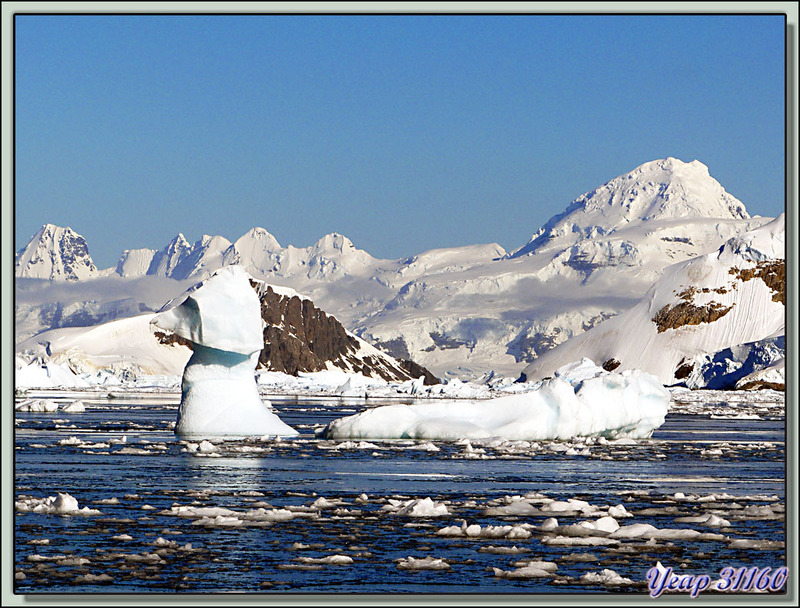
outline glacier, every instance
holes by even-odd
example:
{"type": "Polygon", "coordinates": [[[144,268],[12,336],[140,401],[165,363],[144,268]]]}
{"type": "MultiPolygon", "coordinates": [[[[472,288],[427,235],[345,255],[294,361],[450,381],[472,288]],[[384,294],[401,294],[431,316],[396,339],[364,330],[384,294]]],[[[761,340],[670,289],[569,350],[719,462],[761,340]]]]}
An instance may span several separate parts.
{"type": "Polygon", "coordinates": [[[255,369],[263,343],[262,325],[259,300],[250,283],[250,276],[240,266],[229,266],[221,269],[207,279],[190,288],[183,296],[171,302],[149,322],[162,329],[170,331],[191,342],[192,354],[184,369],[181,386],[182,395],[175,432],[182,436],[295,436],[298,432],[286,424],[260,398],[255,378],[255,369]]]}
{"type": "Polygon", "coordinates": [[[671,395],[653,376],[637,370],[628,370],[622,373],[607,372],[586,358],[560,368],[553,378],[545,380],[529,392],[485,400],[447,401],[409,405],[390,405],[377,407],[352,416],[336,419],[320,430],[319,434],[330,439],[414,439],[443,440],[499,438],[510,440],[563,440],[578,436],[639,439],[649,437],[653,431],[664,423],[671,395]]]}

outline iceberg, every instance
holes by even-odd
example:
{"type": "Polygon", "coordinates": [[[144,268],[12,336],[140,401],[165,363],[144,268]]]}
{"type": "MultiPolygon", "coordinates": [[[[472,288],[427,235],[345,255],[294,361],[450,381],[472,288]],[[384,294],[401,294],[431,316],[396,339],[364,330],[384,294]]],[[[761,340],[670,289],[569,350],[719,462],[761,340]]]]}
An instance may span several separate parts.
{"type": "Polygon", "coordinates": [[[260,301],[250,283],[250,276],[240,266],[226,266],[167,304],[165,309],[151,320],[151,324],[174,333],[191,342],[192,354],[185,367],[182,378],[182,395],[175,431],[180,436],[295,436],[297,432],[278,418],[269,405],[261,400],[255,378],[255,370],[263,343],[263,328],[260,301]]]}
{"type": "Polygon", "coordinates": [[[647,438],[664,423],[671,395],[655,377],[639,370],[627,370],[621,373],[609,372],[597,366],[589,358],[561,367],[552,378],[543,381],[530,391],[491,399],[383,406],[332,421],[319,432],[322,436],[333,439],[416,439],[439,440],[474,439],[497,437],[512,440],[556,440],[582,436],[614,439],[622,437],[647,438]]]}

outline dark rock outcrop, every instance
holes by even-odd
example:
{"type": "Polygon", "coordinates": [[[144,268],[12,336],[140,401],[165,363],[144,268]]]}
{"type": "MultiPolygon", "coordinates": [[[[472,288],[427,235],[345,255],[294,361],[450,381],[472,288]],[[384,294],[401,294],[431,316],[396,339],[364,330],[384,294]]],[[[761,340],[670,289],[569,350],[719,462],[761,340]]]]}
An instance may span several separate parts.
{"type": "Polygon", "coordinates": [[[719,293],[726,293],[725,287],[711,290],[707,288],[698,289],[692,286],[677,295],[684,301],[672,306],[668,305],[659,310],[653,318],[659,333],[688,325],[698,325],[702,323],[711,323],[727,314],[731,309],[733,305],[726,307],[717,302],[713,301],[701,306],[695,305],[692,301],[696,293],[708,293],[712,291],[719,293]]]}
{"type": "Polygon", "coordinates": [[[259,281],[250,281],[261,300],[261,312],[264,323],[264,347],[259,358],[259,368],[296,375],[300,372],[315,372],[329,369],[329,364],[344,371],[362,374],[369,377],[379,377],[387,381],[403,381],[424,376],[426,384],[435,384],[439,381],[425,368],[409,360],[397,360],[383,353],[349,332],[336,319],[315,306],[311,300],[299,296],[279,293],[270,285],[259,281]]]}

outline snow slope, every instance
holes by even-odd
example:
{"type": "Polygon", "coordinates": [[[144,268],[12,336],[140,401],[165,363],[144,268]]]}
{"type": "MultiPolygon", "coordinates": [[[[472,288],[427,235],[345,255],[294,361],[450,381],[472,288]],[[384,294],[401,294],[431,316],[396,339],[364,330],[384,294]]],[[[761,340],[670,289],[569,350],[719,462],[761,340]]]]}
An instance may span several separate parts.
{"type": "Polygon", "coordinates": [[[556,248],[561,250],[582,240],[618,233],[644,223],[707,217],[713,218],[744,219],[750,218],[743,204],[727,192],[709,173],[708,167],[696,160],[686,163],[672,157],[643,164],[627,174],[619,176],[600,187],[575,199],[564,212],[552,218],[533,236],[528,244],[513,253],[509,257],[518,257],[556,248]]]}
{"type": "Polygon", "coordinates": [[[532,381],[551,375],[556,369],[580,355],[611,365],[612,360],[619,362],[619,370],[635,368],[650,372],[666,384],[674,384],[691,373],[693,367],[680,369],[698,356],[781,334],[785,331],[785,220],[783,214],[770,223],[729,240],[717,251],[668,267],[642,300],[629,310],[543,354],[523,370],[523,377],[532,381]]]}
{"type": "Polygon", "coordinates": [[[88,328],[79,327],[50,330],[24,341],[17,346],[17,353],[28,359],[36,358],[58,364],[66,364],[76,373],[95,373],[101,370],[107,370],[121,374],[180,376],[191,354],[190,348],[182,344],[168,341],[166,332],[155,332],[150,324],[155,312],[128,318],[120,319],[88,328]]]}
{"type": "MultiPolygon", "coordinates": [[[[49,330],[18,343],[16,351],[22,361],[65,365],[76,374],[95,374],[100,371],[121,375],[180,376],[192,353],[186,342],[176,338],[175,334],[195,343],[195,351],[213,336],[213,349],[241,350],[246,338],[234,333],[244,327],[252,335],[249,326],[227,324],[218,309],[227,309],[232,317],[240,317],[239,305],[246,301],[239,289],[231,289],[228,299],[223,298],[224,290],[214,289],[201,291],[213,295],[208,313],[204,313],[205,299],[195,295],[213,278],[224,285],[225,276],[234,272],[247,274],[240,266],[226,266],[167,302],[162,308],[184,314],[185,318],[166,321],[166,313],[147,314],[114,320],[87,328],[77,327],[49,330]],[[158,329],[152,322],[156,318],[162,319],[157,325],[171,330],[158,329]],[[185,300],[192,300],[191,306],[180,306],[185,300]],[[197,315],[188,314],[197,309],[197,315]]],[[[373,377],[382,381],[404,382],[424,376],[426,385],[437,381],[427,370],[407,361],[398,361],[348,331],[334,318],[315,306],[311,300],[289,288],[271,285],[251,279],[247,291],[259,305],[257,318],[260,335],[257,346],[250,344],[256,354],[253,365],[264,371],[292,374],[329,371],[373,377]]]]}

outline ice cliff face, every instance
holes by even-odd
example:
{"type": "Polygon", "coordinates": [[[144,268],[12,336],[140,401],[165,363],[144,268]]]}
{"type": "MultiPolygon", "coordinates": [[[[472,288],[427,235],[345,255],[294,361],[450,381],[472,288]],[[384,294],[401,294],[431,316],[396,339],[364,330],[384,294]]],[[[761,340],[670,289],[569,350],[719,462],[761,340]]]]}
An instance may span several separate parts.
{"type": "Polygon", "coordinates": [[[97,269],[91,258],[86,240],[69,227],[63,228],[47,223],[33,236],[25,248],[16,253],[15,260],[15,277],[74,281],[94,277],[97,273],[97,269]]]}
{"type": "MultiPolygon", "coordinates": [[[[703,377],[702,365],[715,359],[715,353],[781,335],[785,332],[786,275],[785,270],[785,221],[783,214],[766,225],[729,240],[717,251],[668,267],[642,300],[629,310],[562,344],[542,355],[524,369],[523,375],[529,382],[545,377],[580,353],[615,369],[641,369],[655,375],[665,384],[676,384],[690,377],[703,377]]],[[[705,374],[704,385],[713,384],[713,374],[705,374]]],[[[732,370],[717,368],[725,375],[732,370]]]]}

